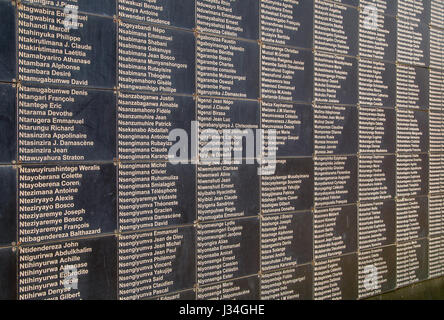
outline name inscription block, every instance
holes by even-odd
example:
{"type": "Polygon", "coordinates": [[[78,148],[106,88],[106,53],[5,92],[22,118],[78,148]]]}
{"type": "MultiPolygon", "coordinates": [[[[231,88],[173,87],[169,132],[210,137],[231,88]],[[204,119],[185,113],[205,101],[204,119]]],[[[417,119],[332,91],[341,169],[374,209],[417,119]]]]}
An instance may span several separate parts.
{"type": "Polygon", "coordinates": [[[356,254],[350,254],[334,258],[321,260],[315,262],[314,271],[314,277],[315,281],[314,290],[314,299],[319,300],[335,300],[342,299],[349,300],[356,299],[358,295],[358,283],[356,275],[358,271],[358,260],[356,254]]]}
{"type": "Polygon", "coordinates": [[[313,241],[312,234],[313,216],[312,212],[304,212],[293,214],[271,215],[263,216],[261,224],[261,266],[262,270],[267,271],[286,268],[310,262],[313,258],[313,241]]]}
{"type": "Polygon", "coordinates": [[[83,89],[31,86],[23,85],[18,88],[18,158],[20,162],[27,163],[89,161],[112,161],[116,154],[115,128],[116,114],[115,110],[116,100],[115,94],[111,91],[87,90],[83,89]]]}
{"type": "Polygon", "coordinates": [[[119,188],[119,202],[118,206],[119,212],[119,227],[120,231],[135,231],[153,228],[166,227],[173,225],[181,225],[193,223],[196,217],[195,214],[196,207],[195,202],[188,201],[196,197],[195,177],[196,173],[195,165],[179,166],[175,166],[166,162],[149,162],[145,163],[121,163],[119,166],[118,176],[119,188]]]}
{"type": "Polygon", "coordinates": [[[117,252],[116,239],[112,237],[79,240],[34,246],[21,246],[18,256],[18,300],[74,300],[97,299],[103,300],[116,299],[117,273],[116,256],[117,252]]]}
{"type": "Polygon", "coordinates": [[[195,59],[195,37],[191,32],[168,29],[156,26],[141,24],[137,24],[123,21],[119,24],[118,35],[118,88],[125,90],[135,90],[148,91],[156,93],[168,93],[193,94],[195,90],[195,73],[194,69],[195,59]]]}
{"type": "Polygon", "coordinates": [[[312,299],[313,295],[312,280],[313,282],[313,268],[310,264],[290,269],[279,270],[263,274],[261,278],[261,300],[308,300],[312,299]]]}
{"type": "Polygon", "coordinates": [[[213,222],[201,224],[197,227],[197,281],[199,285],[204,285],[246,276],[257,273],[259,269],[259,258],[260,254],[259,245],[259,218],[250,218],[246,219],[213,222]]]}
{"type": "Polygon", "coordinates": [[[202,32],[213,33],[222,36],[226,36],[253,39],[255,40],[259,38],[259,28],[258,24],[259,20],[259,4],[257,0],[230,1],[196,0],[196,21],[198,30],[202,32]]]}
{"type": "Polygon", "coordinates": [[[262,41],[281,45],[305,48],[312,48],[313,41],[311,36],[313,24],[313,0],[279,1],[281,0],[266,0],[260,1],[261,11],[261,23],[260,28],[262,41]]]}
{"type": "Polygon", "coordinates": [[[118,14],[120,18],[156,24],[179,27],[191,29],[195,26],[194,18],[195,12],[195,0],[184,0],[179,2],[175,0],[143,0],[139,1],[129,0],[117,0],[118,14]]]}
{"type": "Polygon", "coordinates": [[[361,252],[359,255],[359,297],[362,298],[380,294],[392,290],[396,287],[396,246],[388,246],[380,248],[361,252]],[[371,280],[374,280],[373,285],[369,285],[371,280]]]}
{"type": "Polygon", "coordinates": [[[65,15],[62,11],[56,9],[23,5],[18,8],[18,48],[19,52],[18,71],[19,79],[26,82],[45,84],[88,86],[104,88],[111,88],[115,87],[116,47],[116,27],[112,19],[93,15],[78,14],[78,29],[66,29],[64,25],[65,15]]]}
{"type": "Polygon", "coordinates": [[[123,234],[119,236],[118,246],[119,260],[119,299],[124,300],[136,300],[152,298],[154,296],[164,295],[176,291],[180,291],[192,287],[195,282],[195,273],[193,260],[195,256],[195,233],[193,227],[187,227],[183,228],[160,229],[129,234],[123,234]]]}
{"type": "Polygon", "coordinates": [[[21,243],[35,243],[51,241],[67,238],[73,238],[96,235],[104,233],[113,233],[116,229],[116,192],[114,188],[116,183],[116,169],[113,164],[101,165],[65,165],[23,166],[19,167],[18,180],[18,193],[20,198],[18,204],[18,238],[21,243]]]}
{"type": "Polygon", "coordinates": [[[198,38],[197,43],[197,62],[196,66],[197,72],[197,91],[200,95],[209,96],[215,96],[257,99],[259,96],[259,70],[255,68],[249,68],[250,64],[259,65],[259,47],[257,43],[206,35],[201,34],[198,38]]]}
{"type": "Polygon", "coordinates": [[[261,177],[261,208],[263,214],[281,213],[285,213],[298,211],[309,210],[313,207],[313,189],[314,169],[312,159],[308,158],[302,158],[298,159],[280,159],[276,161],[276,170],[274,175],[264,176],[261,177]]]}

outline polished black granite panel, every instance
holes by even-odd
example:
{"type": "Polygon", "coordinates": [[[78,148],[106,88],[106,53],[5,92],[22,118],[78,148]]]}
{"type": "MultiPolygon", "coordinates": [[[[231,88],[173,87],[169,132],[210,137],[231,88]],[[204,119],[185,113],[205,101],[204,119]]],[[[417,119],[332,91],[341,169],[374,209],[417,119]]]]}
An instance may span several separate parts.
{"type": "Polygon", "coordinates": [[[269,0],[267,1],[260,1],[261,11],[261,33],[262,41],[277,44],[288,46],[292,46],[304,48],[312,48],[313,42],[312,35],[314,11],[313,13],[314,0],[309,0],[289,2],[285,2],[278,0],[269,0]]]}
{"type": "Polygon", "coordinates": [[[260,286],[259,279],[256,275],[252,277],[244,278],[206,286],[200,286],[197,293],[197,299],[200,300],[258,300],[260,297],[260,286]]]}
{"type": "Polygon", "coordinates": [[[263,101],[261,105],[261,111],[262,129],[267,130],[276,130],[276,144],[274,147],[265,137],[265,151],[275,150],[278,157],[287,157],[310,156],[313,154],[313,107],[310,105],[303,105],[281,102],[263,101]]]}
{"type": "MultiPolygon", "coordinates": [[[[78,12],[90,13],[109,16],[113,17],[116,13],[116,0],[93,0],[95,1],[87,0],[66,0],[62,1],[52,0],[22,0],[23,3],[26,3],[48,7],[52,7],[60,9],[64,9],[65,7],[68,9],[72,6],[77,8],[78,12]]],[[[72,11],[67,10],[68,13],[72,13],[72,11]]]]}
{"type": "Polygon", "coordinates": [[[274,175],[265,175],[261,177],[261,208],[263,214],[284,213],[307,210],[311,210],[314,204],[313,193],[314,186],[313,182],[314,178],[314,165],[311,158],[289,158],[287,159],[280,159],[276,160],[276,167],[274,175]]]}
{"type": "Polygon", "coordinates": [[[397,197],[427,195],[429,191],[429,158],[428,154],[399,154],[397,157],[397,197]]]}
{"type": "MultiPolygon", "coordinates": [[[[314,47],[316,50],[327,51],[336,54],[354,56],[358,56],[359,22],[359,14],[357,8],[348,7],[334,2],[322,1],[315,1],[314,8],[314,25],[313,29],[314,39],[314,47]]],[[[357,4],[358,0],[352,0],[357,4]]]]}
{"type": "Polygon", "coordinates": [[[18,151],[18,160],[23,163],[33,163],[103,161],[112,161],[116,156],[116,113],[115,109],[116,97],[112,91],[89,90],[21,85],[18,90],[18,134],[19,138],[18,151]]]}
{"type": "Polygon", "coordinates": [[[397,264],[397,272],[396,276],[397,280],[397,288],[402,287],[428,278],[428,238],[416,240],[397,244],[396,256],[397,264]]]}
{"type": "Polygon", "coordinates": [[[261,278],[261,299],[266,300],[309,300],[313,299],[313,267],[310,263],[299,267],[281,270],[272,271],[268,273],[264,273],[261,278]]]}
{"type": "Polygon", "coordinates": [[[112,88],[116,86],[116,25],[112,18],[90,15],[78,14],[78,28],[65,29],[64,20],[60,16],[64,12],[57,9],[27,5],[22,4],[18,9],[18,44],[19,50],[18,73],[20,81],[45,84],[85,86],[100,88],[112,88]]]}
{"type": "Polygon", "coordinates": [[[431,26],[435,26],[440,28],[444,28],[444,4],[440,1],[432,1],[431,4],[431,16],[430,20],[431,26]]]}
{"type": "Polygon", "coordinates": [[[387,109],[367,107],[361,107],[359,110],[359,152],[363,154],[384,153],[396,153],[396,126],[394,125],[396,122],[396,111],[393,109],[387,109]]]}
{"type": "MultiPolygon", "coordinates": [[[[168,156],[170,148],[177,141],[177,137],[173,135],[169,140],[170,132],[175,129],[184,129],[189,139],[187,145],[189,151],[193,142],[191,133],[192,123],[195,119],[196,108],[194,98],[183,96],[157,95],[145,93],[138,93],[123,91],[118,92],[117,122],[118,140],[117,156],[122,161],[137,161],[156,160],[161,161],[168,160],[168,156]]],[[[191,159],[191,153],[189,152],[185,159],[191,159]]]]}
{"type": "Polygon", "coordinates": [[[17,298],[17,259],[16,250],[12,248],[0,248],[0,281],[2,290],[0,292],[0,300],[12,300],[17,298]]]}
{"type": "Polygon", "coordinates": [[[196,202],[189,199],[196,199],[196,165],[174,165],[167,162],[149,162],[147,163],[120,163],[118,172],[119,190],[118,196],[119,202],[118,208],[119,214],[119,227],[120,231],[135,231],[177,225],[192,224],[196,219],[196,202]]]}
{"type": "Polygon", "coordinates": [[[430,32],[428,24],[423,22],[413,22],[402,17],[398,19],[397,61],[408,64],[420,66],[424,67],[428,67],[430,63],[430,32]]]}
{"type": "Polygon", "coordinates": [[[420,109],[429,109],[430,82],[429,84],[429,71],[427,68],[402,65],[397,65],[397,76],[396,74],[397,82],[396,94],[397,99],[396,103],[398,107],[420,109]]]}
{"type": "Polygon", "coordinates": [[[370,201],[391,199],[395,198],[396,190],[396,159],[395,155],[361,155],[359,161],[359,197],[361,201],[370,201]]]}
{"type": "Polygon", "coordinates": [[[427,0],[414,1],[406,0],[397,0],[398,6],[398,16],[408,20],[415,21],[420,21],[426,24],[430,24],[430,17],[431,3],[437,1],[427,0]]]}
{"type": "Polygon", "coordinates": [[[428,230],[428,197],[418,197],[416,198],[406,198],[398,201],[396,211],[397,213],[396,238],[398,242],[415,240],[416,239],[427,237],[429,233],[428,230]]]}
{"type": "Polygon", "coordinates": [[[356,154],[358,151],[358,133],[359,129],[358,122],[358,109],[353,106],[349,107],[347,106],[325,105],[317,104],[314,108],[314,129],[315,133],[314,140],[314,149],[316,155],[341,155],[356,154]]]}
{"type": "Polygon", "coordinates": [[[359,245],[360,249],[366,250],[367,249],[377,248],[393,244],[396,242],[396,230],[397,226],[396,223],[397,213],[395,200],[386,200],[384,201],[363,202],[359,204],[358,211],[358,225],[359,245]]]}
{"type": "Polygon", "coordinates": [[[363,298],[383,293],[395,289],[396,285],[396,246],[389,246],[366,251],[362,251],[359,255],[359,298],[363,298]]]}
{"type": "Polygon", "coordinates": [[[396,86],[397,82],[396,75],[396,65],[393,63],[389,63],[380,61],[365,59],[361,59],[359,62],[359,102],[361,106],[394,108],[397,103],[396,98],[396,86]]]}
{"type": "Polygon", "coordinates": [[[252,164],[214,165],[210,165],[203,164],[197,166],[197,219],[200,221],[208,221],[224,219],[231,219],[239,217],[255,216],[259,214],[260,209],[259,205],[260,193],[260,179],[257,173],[258,167],[252,164]]]}
{"type": "Polygon", "coordinates": [[[6,246],[10,245],[16,241],[16,215],[17,205],[16,201],[17,197],[17,169],[9,166],[0,166],[0,198],[1,202],[0,213],[0,246],[6,246]]]}
{"type": "Polygon", "coordinates": [[[228,1],[196,0],[196,26],[199,32],[216,34],[216,35],[250,39],[257,40],[259,37],[259,1],[255,0],[228,1]]]}
{"type": "Polygon", "coordinates": [[[264,272],[291,267],[312,261],[313,257],[313,213],[309,211],[291,214],[268,215],[263,217],[261,223],[261,267],[264,272]]]}
{"type": "Polygon", "coordinates": [[[195,264],[194,262],[196,253],[195,244],[195,231],[193,227],[186,227],[184,228],[160,229],[150,231],[146,231],[138,233],[121,234],[118,241],[119,271],[119,299],[124,300],[135,300],[146,299],[179,291],[193,287],[196,280],[195,264]]]}
{"type": "Polygon", "coordinates": [[[397,116],[397,152],[421,153],[425,153],[429,151],[429,117],[427,112],[421,111],[398,109],[397,116]]]}
{"type": "Polygon", "coordinates": [[[359,100],[358,97],[358,62],[355,58],[329,54],[318,51],[315,54],[314,95],[314,99],[316,103],[349,104],[357,104],[359,100]]]}
{"type": "Polygon", "coordinates": [[[0,81],[11,81],[17,78],[16,73],[16,36],[15,32],[16,24],[16,16],[15,9],[11,1],[5,0],[0,0],[0,14],[2,18],[2,23],[0,29],[0,81]]]}
{"type": "Polygon", "coordinates": [[[397,42],[397,24],[396,17],[392,16],[386,16],[374,11],[374,7],[366,10],[365,6],[360,15],[359,54],[361,57],[389,61],[394,63],[396,62],[397,52],[396,46],[397,42]]]}
{"type": "Polygon", "coordinates": [[[325,207],[342,205],[357,202],[358,196],[358,159],[354,156],[339,156],[335,157],[316,157],[315,162],[315,177],[314,181],[315,191],[315,203],[316,207],[325,207]]]}
{"type": "Polygon", "coordinates": [[[139,24],[122,21],[118,28],[118,87],[123,90],[147,91],[157,93],[168,93],[191,94],[195,93],[195,63],[196,51],[195,38],[192,32],[149,25],[139,24]]]}
{"type": "Polygon", "coordinates": [[[116,240],[114,236],[104,238],[76,240],[42,245],[21,247],[18,256],[18,274],[18,300],[41,300],[45,299],[56,300],[102,300],[117,299],[116,289],[117,285],[117,255],[116,240]]]}
{"type": "Polygon", "coordinates": [[[316,261],[314,267],[314,299],[319,300],[336,300],[340,299],[351,300],[357,299],[358,295],[358,280],[357,276],[358,270],[358,259],[356,254],[350,254],[334,258],[316,261]]]}
{"type": "Polygon", "coordinates": [[[14,85],[10,84],[0,84],[0,163],[7,163],[9,164],[16,160],[17,145],[16,134],[16,89],[14,85]]]}
{"type": "Polygon", "coordinates": [[[292,101],[310,103],[313,99],[313,56],[312,52],[308,50],[304,50],[266,45],[261,46],[261,89],[262,99],[286,101],[292,101]]]}
{"type": "Polygon", "coordinates": [[[197,81],[197,93],[204,96],[213,96],[255,99],[259,98],[259,68],[253,68],[250,66],[259,66],[259,62],[260,56],[258,43],[214,36],[200,34],[197,40],[197,54],[196,59],[197,81]]]}
{"type": "Polygon", "coordinates": [[[444,275],[443,255],[444,241],[444,236],[436,236],[429,239],[429,246],[428,251],[429,259],[428,263],[429,271],[429,278],[433,279],[434,278],[440,277],[444,275]]]}
{"type": "Polygon", "coordinates": [[[101,165],[94,164],[82,165],[61,165],[23,166],[19,167],[18,184],[19,199],[18,216],[18,239],[20,243],[35,243],[88,236],[94,236],[106,233],[112,233],[117,229],[116,216],[116,167],[113,163],[101,165]]]}
{"type": "Polygon", "coordinates": [[[314,247],[314,258],[318,260],[326,258],[338,256],[349,253],[356,252],[358,243],[358,214],[356,205],[347,205],[349,206],[314,209],[314,225],[313,229],[314,247]]]}
{"type": "Polygon", "coordinates": [[[224,162],[226,164],[242,162],[241,159],[247,158],[251,159],[258,155],[259,149],[254,142],[259,140],[260,136],[256,130],[260,128],[261,116],[261,111],[260,104],[256,101],[233,100],[222,98],[212,98],[200,97],[197,102],[197,118],[199,130],[199,156],[203,164],[224,162]]]}
{"type": "Polygon", "coordinates": [[[444,194],[444,173],[442,169],[444,165],[444,155],[441,153],[434,153],[430,155],[429,164],[429,185],[431,194],[444,194]]]}
{"type": "Polygon", "coordinates": [[[197,283],[201,286],[219,282],[225,280],[241,277],[258,273],[260,267],[259,264],[260,251],[259,246],[260,240],[259,235],[260,225],[258,217],[245,219],[214,222],[201,224],[197,225],[197,283]]]}
{"type": "Polygon", "coordinates": [[[183,0],[179,1],[175,0],[156,0],[152,1],[148,0],[137,1],[117,0],[118,16],[123,19],[129,19],[137,21],[163,25],[172,26],[190,29],[194,28],[195,24],[195,0],[183,0]]]}

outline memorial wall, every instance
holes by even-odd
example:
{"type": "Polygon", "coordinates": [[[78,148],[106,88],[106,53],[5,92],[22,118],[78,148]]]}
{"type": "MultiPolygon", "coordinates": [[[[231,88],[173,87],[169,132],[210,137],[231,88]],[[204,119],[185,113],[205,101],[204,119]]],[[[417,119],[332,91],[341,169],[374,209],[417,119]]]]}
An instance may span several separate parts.
{"type": "Polygon", "coordinates": [[[370,297],[444,274],[444,0],[63,0],[0,0],[0,239],[0,299],[359,299],[370,297]],[[176,141],[168,138],[174,129],[182,129],[190,138],[204,132],[220,133],[230,129],[276,132],[276,140],[264,138],[265,152],[276,154],[273,170],[261,174],[263,154],[255,152],[251,160],[241,147],[243,161],[210,162],[198,151],[206,145],[200,140],[195,154],[190,140],[187,162],[173,163],[169,154],[176,141]]]}

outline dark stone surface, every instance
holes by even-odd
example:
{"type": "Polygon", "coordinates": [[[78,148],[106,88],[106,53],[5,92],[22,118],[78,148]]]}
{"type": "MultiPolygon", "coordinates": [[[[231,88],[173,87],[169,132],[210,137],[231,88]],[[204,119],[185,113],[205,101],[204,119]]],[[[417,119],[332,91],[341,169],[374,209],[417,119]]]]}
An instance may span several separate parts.
{"type": "Polygon", "coordinates": [[[276,4],[281,4],[281,1],[270,3],[266,7],[264,2],[261,3],[262,24],[268,27],[267,19],[268,21],[272,25],[271,30],[266,29],[266,33],[264,35],[264,29],[262,35],[262,40],[270,43],[311,49],[313,45],[313,39],[312,35],[313,31],[313,16],[314,0],[305,0],[292,4],[291,15],[292,19],[287,18],[281,19],[285,22],[289,20],[294,23],[300,23],[296,29],[284,28],[287,23],[281,23],[282,27],[280,28],[275,26],[276,20],[276,12],[271,13],[269,9],[274,7],[274,11],[280,12],[280,7],[277,7],[276,4]]]}
{"type": "Polygon", "coordinates": [[[203,286],[198,289],[197,298],[199,300],[207,300],[211,299],[224,300],[258,300],[260,293],[260,286],[258,276],[253,276],[255,277],[250,277],[226,282],[209,286],[203,286]]]}
{"type": "Polygon", "coordinates": [[[314,192],[314,165],[311,158],[290,158],[288,159],[280,159],[277,161],[275,174],[271,176],[262,176],[262,210],[264,214],[271,213],[281,213],[308,210],[312,208],[314,204],[313,196],[314,192]],[[273,190],[275,178],[278,176],[279,180],[289,176],[295,177],[292,179],[285,179],[287,183],[284,189],[287,192],[280,197],[268,195],[267,190],[273,190]],[[290,200],[286,197],[288,196],[290,200]]]}
{"type": "Polygon", "coordinates": [[[117,228],[116,217],[116,168],[113,163],[104,165],[80,165],[24,167],[20,168],[19,180],[28,182],[19,186],[19,192],[28,192],[32,194],[20,197],[24,201],[19,210],[18,219],[24,223],[23,219],[29,223],[19,227],[19,241],[23,243],[30,243],[68,238],[76,238],[80,236],[101,234],[114,232],[117,228]],[[48,190],[52,193],[47,197],[41,196],[39,197],[49,201],[34,204],[32,190],[39,189],[38,183],[46,183],[49,178],[52,184],[39,190],[48,190]],[[53,224],[48,226],[56,229],[46,229],[44,222],[47,218],[43,215],[54,211],[59,213],[57,217],[51,216],[54,220],[53,224]],[[61,172],[49,173],[40,170],[49,168],[53,169],[60,168],[61,172]],[[81,218],[81,221],[66,221],[65,218],[81,218]],[[42,214],[36,217],[28,216],[32,212],[42,214]],[[31,224],[33,220],[40,222],[41,226],[31,224]],[[67,189],[71,192],[63,193],[61,189],[67,189]],[[78,209],[80,213],[73,215],[78,209]],[[81,169],[88,166],[88,170],[81,169]],[[80,176],[73,176],[73,174],[80,174],[80,176]]]}
{"type": "MultiPolygon", "coordinates": [[[[42,133],[49,134],[51,138],[30,139],[22,137],[19,141],[19,161],[24,163],[57,162],[62,161],[66,163],[74,161],[86,161],[112,161],[116,156],[116,95],[111,91],[87,90],[85,94],[73,95],[73,89],[66,88],[62,94],[46,93],[44,87],[27,87],[34,92],[29,93],[27,88],[23,86],[19,89],[19,111],[36,112],[42,111],[37,107],[31,107],[22,108],[21,103],[32,103],[33,99],[20,99],[20,93],[28,93],[33,97],[37,96],[40,102],[53,107],[46,108],[44,116],[38,115],[29,115],[24,118],[36,121],[40,119],[49,120],[51,124],[54,119],[76,120],[81,124],[74,124],[74,130],[55,130],[49,125],[42,133]],[[42,152],[33,152],[31,158],[29,152],[24,152],[24,149],[30,149],[29,145],[23,142],[37,141],[48,144],[42,152]],[[93,142],[93,145],[66,146],[63,142],[83,142],[93,142]],[[68,102],[53,103],[45,98],[49,95],[65,100],[68,102]],[[85,139],[63,137],[70,133],[87,135],[85,139]],[[61,136],[54,138],[54,133],[61,136]],[[74,98],[74,102],[70,102],[70,98],[74,98]],[[46,159],[47,154],[52,159],[46,159]],[[40,89],[42,93],[35,93],[40,89]]],[[[19,133],[30,134],[34,132],[22,129],[19,125],[19,133]]],[[[29,121],[22,121],[18,124],[31,125],[29,121]]],[[[69,124],[64,127],[73,126],[69,124]]]]}
{"type": "Polygon", "coordinates": [[[213,33],[219,35],[232,36],[256,40],[259,38],[259,1],[255,0],[232,1],[228,1],[224,3],[205,0],[196,0],[197,12],[197,28],[202,32],[213,33]],[[229,21],[236,21],[236,23],[225,23],[225,18],[219,15],[228,11],[227,8],[229,8],[229,14],[242,17],[237,23],[236,19],[226,18],[229,21]],[[213,26],[205,26],[207,24],[199,23],[200,8],[207,12],[201,16],[211,17],[209,19],[205,19],[201,22],[208,22],[213,23],[213,26]],[[225,28],[225,24],[231,27],[236,24],[240,30],[239,31],[235,31],[225,28]],[[212,18],[212,14],[216,15],[212,18]]]}
{"type": "MultiPolygon", "coordinates": [[[[116,0],[96,0],[92,1],[88,0],[65,0],[61,2],[54,0],[49,0],[44,6],[48,7],[52,7],[60,9],[64,9],[66,5],[73,5],[78,7],[78,11],[84,13],[90,13],[102,15],[111,16],[111,17],[116,14],[116,0]]],[[[42,3],[42,0],[24,0],[21,2],[38,5],[42,3]]]]}
{"type": "Polygon", "coordinates": [[[7,0],[0,0],[0,15],[2,18],[2,23],[0,29],[0,81],[11,81],[16,78],[16,47],[15,38],[16,40],[15,31],[16,25],[15,18],[16,20],[15,8],[12,4],[12,2],[7,0]]]}
{"type": "Polygon", "coordinates": [[[186,94],[191,95],[195,93],[195,73],[196,51],[195,37],[192,32],[158,27],[140,25],[124,21],[119,24],[118,61],[118,85],[120,89],[126,90],[145,91],[157,93],[169,93],[186,94]],[[134,61],[128,62],[128,59],[136,59],[139,61],[134,61]],[[130,32],[137,32],[137,35],[128,34],[130,32]],[[148,39],[151,35],[155,40],[148,39]],[[123,52],[129,51],[129,55],[123,52]],[[133,53],[139,53],[135,57],[133,53]],[[160,40],[154,37],[160,37],[160,40]]]}
{"type": "Polygon", "coordinates": [[[230,262],[231,266],[223,265],[216,259],[209,260],[200,254],[197,257],[197,282],[202,286],[207,284],[214,283],[227,279],[237,278],[259,273],[259,259],[260,255],[259,244],[260,240],[259,235],[259,231],[260,227],[258,218],[250,218],[237,220],[216,222],[201,224],[197,227],[197,242],[198,250],[207,249],[205,253],[223,253],[227,264],[230,262]],[[220,242],[209,241],[211,237],[215,235],[220,238],[220,242]],[[230,246],[235,245],[233,249],[226,251],[222,246],[230,246]],[[202,267],[206,267],[205,271],[202,267]]]}
{"type": "Polygon", "coordinates": [[[140,12],[140,9],[148,10],[140,5],[138,6],[123,4],[123,1],[119,0],[117,1],[119,18],[135,20],[136,21],[154,23],[164,25],[168,25],[190,29],[195,28],[195,23],[194,19],[195,13],[195,0],[185,0],[181,1],[171,0],[157,0],[151,3],[151,10],[156,14],[145,14],[144,12],[140,12]]]}
{"type": "Polygon", "coordinates": [[[17,206],[16,201],[17,172],[13,167],[7,166],[0,166],[0,201],[2,204],[0,208],[0,246],[6,246],[10,245],[14,242],[16,242],[16,210],[17,206]]]}
{"type": "MultiPolygon", "coordinates": [[[[79,69],[70,71],[69,74],[53,74],[57,70],[50,64],[39,68],[39,72],[34,71],[33,68],[24,68],[19,73],[19,78],[25,82],[66,85],[74,85],[89,86],[95,88],[114,88],[116,84],[116,25],[111,18],[92,15],[89,15],[87,21],[81,21],[77,29],[73,28],[66,32],[66,36],[77,37],[80,41],[72,40],[63,40],[62,44],[70,50],[76,49],[80,46],[86,55],[83,59],[91,62],[84,64],[68,63],[71,65],[76,65],[80,67],[79,69]],[[77,47],[73,46],[75,42],[77,47]]],[[[18,9],[26,13],[34,12],[31,16],[51,19],[55,20],[57,16],[61,11],[54,9],[43,8],[27,5],[23,5],[18,9]]],[[[53,53],[49,53],[46,51],[39,51],[38,45],[25,50],[27,54],[38,55],[40,54],[45,57],[53,55],[60,58],[59,63],[64,63],[65,58],[74,58],[65,52],[60,47],[56,47],[57,52],[53,53]]],[[[51,40],[56,39],[56,31],[48,30],[47,32],[52,36],[33,36],[32,38],[43,40],[51,40]]],[[[63,19],[60,21],[56,20],[55,27],[64,29],[63,19]]],[[[24,17],[19,18],[19,22],[30,23],[29,19],[24,17]]],[[[50,22],[42,22],[46,31],[52,23],[50,22]]],[[[41,63],[45,61],[40,56],[37,61],[41,63]]],[[[24,62],[24,58],[19,60],[19,66],[24,62]]],[[[33,30],[29,27],[23,27],[27,30],[33,30]]],[[[28,58],[27,61],[34,60],[28,58]]],[[[19,45],[23,42],[18,41],[19,45]]]]}
{"type": "Polygon", "coordinates": [[[7,163],[9,164],[16,160],[17,145],[16,132],[16,88],[11,84],[0,84],[0,163],[7,163]]]}
{"type": "Polygon", "coordinates": [[[0,290],[0,300],[12,300],[16,299],[17,295],[17,274],[16,269],[17,259],[16,252],[14,252],[12,248],[0,248],[0,281],[2,290],[0,290]]]}
{"type": "Polygon", "coordinates": [[[310,264],[301,266],[295,268],[275,271],[263,274],[261,278],[261,283],[262,287],[261,294],[261,299],[268,300],[309,300],[313,299],[313,266],[310,264]]]}
{"type": "Polygon", "coordinates": [[[164,229],[131,234],[122,234],[119,238],[119,287],[119,299],[144,299],[167,294],[172,292],[181,291],[193,287],[196,281],[195,263],[196,249],[195,229],[191,227],[171,229],[164,229]],[[133,279],[137,277],[139,280],[139,284],[135,284],[133,279]]]}
{"type": "Polygon", "coordinates": [[[118,299],[116,291],[117,285],[117,263],[116,265],[117,257],[116,238],[112,236],[105,238],[89,239],[28,247],[22,247],[19,256],[18,270],[24,274],[19,277],[20,284],[19,287],[19,299],[27,300],[28,299],[38,300],[42,299],[71,300],[87,299],[98,300],[118,299]],[[33,258],[36,263],[48,264],[54,268],[43,269],[43,273],[36,278],[41,280],[41,284],[47,288],[29,290],[32,286],[32,276],[25,275],[27,270],[31,274],[39,269],[26,262],[33,258]],[[68,282],[70,278],[68,272],[68,277],[64,276],[64,273],[59,271],[70,270],[69,267],[76,267],[77,264],[77,276],[78,284],[77,289],[68,282]],[[76,255],[79,259],[77,263],[69,262],[70,258],[76,261],[76,255]],[[60,256],[55,256],[57,252],[61,253],[65,252],[67,253],[60,256]],[[63,259],[67,259],[68,261],[64,263],[63,259]],[[64,289],[66,284],[69,289],[64,289]]]}
{"type": "Polygon", "coordinates": [[[148,163],[144,164],[121,164],[119,168],[119,178],[125,178],[125,181],[120,180],[119,187],[119,226],[121,231],[132,231],[177,225],[192,224],[196,219],[196,176],[196,166],[191,164],[187,165],[175,165],[168,163],[148,163]],[[130,177],[137,178],[138,183],[132,182],[130,177]],[[173,198],[175,204],[169,205],[173,198]],[[169,216],[174,213],[174,217],[169,216]],[[133,196],[130,192],[134,192],[133,196]]]}

